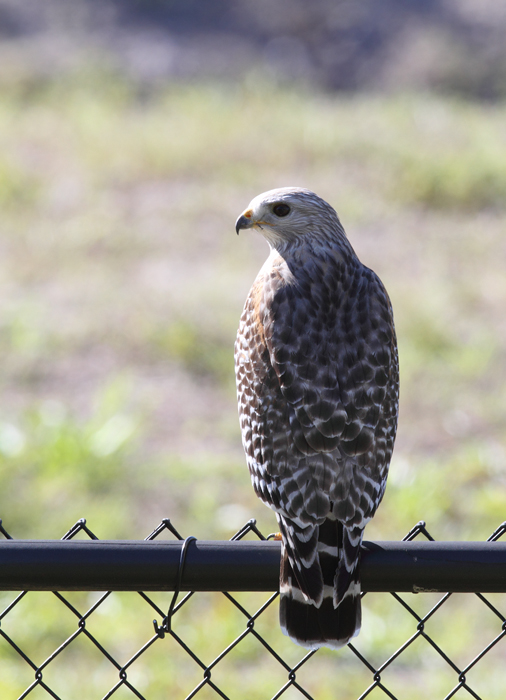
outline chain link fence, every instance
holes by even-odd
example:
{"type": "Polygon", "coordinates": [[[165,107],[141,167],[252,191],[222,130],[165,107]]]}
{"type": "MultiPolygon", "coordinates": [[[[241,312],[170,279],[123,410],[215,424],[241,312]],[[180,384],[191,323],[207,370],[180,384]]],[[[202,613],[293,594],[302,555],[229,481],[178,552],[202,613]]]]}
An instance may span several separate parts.
{"type": "MultiPolygon", "coordinates": [[[[104,698],[157,700],[163,698],[206,700],[219,697],[231,700],[270,698],[324,700],[378,699],[409,700],[433,698],[471,697],[480,700],[503,699],[506,685],[506,593],[454,593],[365,593],[362,634],[339,653],[322,649],[307,653],[281,635],[277,621],[276,593],[180,592],[186,554],[193,537],[185,540],[167,518],[145,540],[167,537],[183,540],[174,592],[72,592],[28,590],[18,593],[0,592],[0,696],[2,700],[55,698],[59,700],[104,698]]],[[[82,519],[61,539],[85,538],[98,539],[82,519]]],[[[231,540],[266,539],[251,520],[231,540]]],[[[422,521],[402,541],[433,540],[422,521]]],[[[487,540],[495,543],[506,535],[505,522],[487,540]]],[[[479,581],[481,567],[469,565],[469,575],[479,581]]],[[[13,539],[0,522],[0,532],[7,541],[13,539]]],[[[503,564],[499,570],[506,590],[506,572],[503,564]]]]}

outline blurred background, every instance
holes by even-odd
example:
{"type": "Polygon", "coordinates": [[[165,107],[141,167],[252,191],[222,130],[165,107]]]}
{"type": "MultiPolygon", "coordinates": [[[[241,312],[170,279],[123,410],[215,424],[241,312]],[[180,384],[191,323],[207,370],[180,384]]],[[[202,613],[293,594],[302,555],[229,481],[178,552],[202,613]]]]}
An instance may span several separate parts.
{"type": "MultiPolygon", "coordinates": [[[[251,516],[266,534],[276,529],[274,515],[254,497],[241,445],[234,388],[233,343],[245,296],[269,249],[255,232],[236,237],[233,223],[254,195],[274,187],[296,185],[314,190],[336,208],[359,257],[380,275],[392,298],[399,342],[401,373],[401,410],[398,437],[385,499],[367,534],[367,539],[399,539],[421,518],[436,539],[485,539],[506,516],[506,442],[504,434],[506,363],[506,4],[493,0],[353,1],[347,0],[213,0],[72,0],[0,0],[0,515],[13,537],[58,538],[81,516],[100,538],[143,538],[166,516],[185,535],[226,540],[251,516]]],[[[460,630],[460,644],[470,641],[460,630]]]]}

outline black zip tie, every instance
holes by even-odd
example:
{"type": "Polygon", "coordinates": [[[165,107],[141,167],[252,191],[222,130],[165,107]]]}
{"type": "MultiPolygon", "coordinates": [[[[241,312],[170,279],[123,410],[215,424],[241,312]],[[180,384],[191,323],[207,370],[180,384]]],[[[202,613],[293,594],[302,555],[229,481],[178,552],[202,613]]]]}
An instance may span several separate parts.
{"type": "Polygon", "coordinates": [[[193,541],[197,541],[197,538],[193,536],[188,536],[183,542],[181,550],[176,584],[167,615],[163,621],[162,626],[159,626],[156,620],[152,620],[156,634],[163,639],[166,633],[171,633],[171,622],[174,609],[180,590],[185,563],[189,545],[193,541]]]}

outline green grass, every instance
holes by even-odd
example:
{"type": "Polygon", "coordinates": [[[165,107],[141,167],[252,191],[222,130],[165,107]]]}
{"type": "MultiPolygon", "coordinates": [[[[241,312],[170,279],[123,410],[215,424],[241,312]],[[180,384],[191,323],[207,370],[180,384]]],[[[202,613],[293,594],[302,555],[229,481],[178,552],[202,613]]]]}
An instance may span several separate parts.
{"type": "MultiPolygon", "coordinates": [[[[253,196],[266,189],[291,184],[312,188],[335,205],[360,258],[382,276],[393,301],[400,349],[402,395],[399,434],[385,500],[366,534],[369,539],[398,539],[422,518],[437,539],[484,539],[505,517],[506,444],[504,440],[506,263],[506,106],[469,103],[427,95],[338,97],[282,88],[254,75],[239,86],[167,84],[147,95],[118,76],[97,69],[41,83],[4,84],[0,106],[0,347],[2,358],[0,377],[0,488],[4,526],[16,537],[57,538],[83,516],[100,538],[143,538],[166,516],[184,533],[207,539],[228,537],[250,517],[255,517],[266,534],[275,528],[275,520],[253,495],[241,448],[234,393],[232,347],[245,295],[268,250],[256,235],[234,235],[234,220],[253,196]]],[[[112,597],[110,613],[96,616],[97,631],[125,658],[151,636],[152,613],[139,610],[127,594],[112,597]],[[130,636],[132,649],[120,646],[130,636]]],[[[248,677],[251,698],[271,697],[284,681],[249,640],[233,654],[222,681],[232,697],[241,697],[241,677],[248,677]]],[[[370,681],[347,655],[318,654],[305,681],[319,700],[334,697],[338,678],[344,699],[360,693],[370,681]]],[[[77,654],[70,646],[58,671],[67,692],[101,696],[114,683],[84,640],[77,654]]],[[[358,646],[381,661],[390,626],[399,624],[399,641],[414,629],[384,602],[371,600],[358,646]]],[[[46,631],[48,651],[60,638],[58,609],[32,593],[12,629],[24,632],[23,620],[30,620],[25,647],[43,642],[30,634],[35,618],[46,631]]],[[[167,647],[157,643],[136,670],[150,700],[166,696],[167,647]]],[[[217,637],[208,650],[211,657],[243,629],[220,597],[207,608],[217,637]]],[[[478,613],[471,615],[465,631],[455,606],[443,643],[466,661],[463,639],[488,637],[478,613]]],[[[6,646],[0,646],[0,663],[11,671],[0,674],[1,697],[16,698],[27,675],[6,646]]],[[[391,683],[426,689],[416,652],[391,683]]],[[[265,634],[295,663],[298,651],[278,633],[275,609],[265,622],[265,634]]],[[[182,623],[185,635],[206,654],[207,632],[190,619],[182,623]]],[[[493,663],[476,666],[485,697],[494,699],[493,663]]],[[[431,698],[453,688],[434,660],[431,698]]],[[[175,653],[169,673],[183,697],[192,689],[175,673],[188,662],[175,653]]]]}

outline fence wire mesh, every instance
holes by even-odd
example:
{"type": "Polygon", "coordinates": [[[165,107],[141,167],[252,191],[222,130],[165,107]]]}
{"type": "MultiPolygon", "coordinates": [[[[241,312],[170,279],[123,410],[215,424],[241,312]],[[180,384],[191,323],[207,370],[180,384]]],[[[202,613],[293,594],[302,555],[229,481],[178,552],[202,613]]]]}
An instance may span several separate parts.
{"type": "MultiPolygon", "coordinates": [[[[506,626],[506,594],[366,594],[362,634],[339,653],[322,650],[307,653],[282,636],[277,625],[276,594],[180,593],[96,593],[24,591],[19,594],[0,593],[0,695],[3,700],[52,697],[58,700],[73,698],[138,698],[149,700],[160,698],[224,698],[228,700],[266,698],[348,699],[382,698],[401,699],[469,697],[481,700],[503,699],[506,682],[505,646],[506,626]]],[[[84,519],[77,522],[61,539],[80,537],[97,538],[84,519]]],[[[145,539],[152,540],[164,535],[184,539],[167,518],[145,539]]],[[[247,537],[266,539],[251,520],[230,539],[237,540],[247,537]]],[[[422,537],[433,540],[422,521],[407,534],[404,541],[422,537]]],[[[495,542],[506,534],[505,522],[487,540],[495,542]]],[[[0,532],[6,540],[12,538],[0,522],[0,532]]]]}

